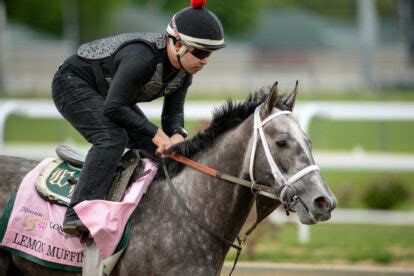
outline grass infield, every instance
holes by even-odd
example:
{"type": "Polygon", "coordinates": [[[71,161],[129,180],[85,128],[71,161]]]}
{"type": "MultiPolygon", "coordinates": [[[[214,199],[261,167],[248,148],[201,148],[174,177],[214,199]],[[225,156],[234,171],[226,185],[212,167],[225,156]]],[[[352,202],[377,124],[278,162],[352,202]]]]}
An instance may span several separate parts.
{"type": "MultiPolygon", "coordinates": [[[[353,225],[321,223],[310,227],[311,239],[307,245],[301,245],[297,239],[297,226],[293,224],[278,226],[267,224],[260,225],[248,240],[240,259],[246,261],[261,261],[287,263],[336,264],[378,264],[414,267],[414,226],[353,225]]],[[[232,249],[225,260],[230,261],[234,260],[235,253],[232,249]]]]}

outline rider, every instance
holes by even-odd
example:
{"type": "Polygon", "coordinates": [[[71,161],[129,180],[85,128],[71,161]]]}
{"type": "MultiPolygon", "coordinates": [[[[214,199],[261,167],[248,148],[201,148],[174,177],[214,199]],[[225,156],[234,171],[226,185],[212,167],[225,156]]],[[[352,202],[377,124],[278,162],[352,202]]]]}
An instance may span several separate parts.
{"type": "Polygon", "coordinates": [[[79,179],[64,218],[63,229],[68,234],[76,235],[88,231],[77,216],[73,208],[77,204],[84,200],[104,199],[125,148],[134,148],[143,149],[161,154],[171,146],[184,140],[187,134],[183,127],[184,123],[183,107],[188,87],[191,85],[193,75],[204,68],[211,53],[225,46],[222,26],[218,18],[210,11],[204,8],[205,1],[192,1],[192,7],[185,8],[174,15],[168,25],[165,33],[130,33],[102,39],[81,45],[76,54],[68,58],[59,68],[53,79],[52,92],[54,103],[61,114],[92,146],[88,153],[79,179]],[[148,120],[136,103],[150,101],[160,97],[165,97],[162,112],[162,130],[148,120]]]}

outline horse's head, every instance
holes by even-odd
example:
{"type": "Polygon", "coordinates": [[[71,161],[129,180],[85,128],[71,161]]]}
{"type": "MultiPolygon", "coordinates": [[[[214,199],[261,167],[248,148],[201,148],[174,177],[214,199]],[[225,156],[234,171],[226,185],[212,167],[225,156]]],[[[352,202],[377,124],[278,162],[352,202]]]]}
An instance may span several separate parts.
{"type": "Polygon", "coordinates": [[[250,161],[250,175],[256,182],[270,184],[278,189],[278,199],[288,210],[297,212],[301,222],[305,224],[312,224],[330,219],[331,212],[336,206],[336,199],[321,175],[313,159],[310,139],[302,129],[292,114],[297,92],[297,82],[295,89],[283,99],[278,97],[277,82],[272,88],[267,100],[257,108],[254,117],[254,128],[253,145],[250,161]]]}

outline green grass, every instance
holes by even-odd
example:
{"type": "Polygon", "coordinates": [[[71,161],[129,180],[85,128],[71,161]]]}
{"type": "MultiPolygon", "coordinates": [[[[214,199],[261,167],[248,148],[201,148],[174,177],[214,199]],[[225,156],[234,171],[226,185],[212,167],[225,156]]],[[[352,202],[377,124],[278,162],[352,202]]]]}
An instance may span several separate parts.
{"type": "Polygon", "coordinates": [[[14,115],[9,117],[6,123],[5,138],[5,142],[31,142],[38,143],[61,142],[68,140],[77,142],[81,142],[80,136],[70,125],[70,124],[63,120],[51,119],[31,119],[14,115]]]}
{"type": "MultiPolygon", "coordinates": [[[[246,247],[241,256],[241,260],[298,263],[349,263],[354,264],[360,262],[370,262],[380,264],[391,264],[399,262],[407,262],[414,263],[414,227],[407,226],[359,225],[323,224],[311,225],[311,241],[305,245],[301,245],[297,240],[297,229],[296,225],[289,224],[281,226],[273,226],[269,224],[260,225],[259,227],[249,239],[246,247]]],[[[229,261],[234,260],[235,254],[232,250],[227,259],[229,261]]]]}
{"type": "MultiPolygon", "coordinates": [[[[5,140],[6,142],[19,143],[59,143],[68,141],[81,144],[87,143],[83,137],[66,121],[57,119],[31,119],[14,115],[9,117],[6,123],[5,140]]],[[[194,134],[200,127],[204,123],[196,121],[186,122],[186,127],[190,134],[194,134]]],[[[153,121],[156,125],[160,126],[160,121],[153,121]]]]}
{"type": "MultiPolygon", "coordinates": [[[[389,151],[406,153],[410,153],[414,152],[414,122],[335,122],[323,119],[315,119],[311,125],[309,133],[312,138],[314,150],[351,150],[357,146],[362,147],[367,150],[378,151],[389,151]]],[[[83,140],[77,132],[66,122],[62,120],[49,119],[37,120],[16,116],[12,116],[7,119],[5,136],[6,142],[46,142],[63,141],[68,138],[76,142],[82,142],[83,140]]],[[[196,133],[199,129],[203,127],[203,123],[195,121],[187,121],[186,126],[191,134],[196,133]]],[[[159,121],[154,122],[159,125],[159,121]]]]}
{"type": "Polygon", "coordinates": [[[394,209],[401,210],[414,210],[414,187],[413,183],[414,177],[414,172],[398,172],[400,173],[370,171],[366,172],[343,170],[344,171],[328,170],[322,170],[322,174],[330,187],[332,189],[338,200],[338,207],[345,208],[351,207],[352,208],[367,208],[362,199],[367,188],[375,182],[397,180],[405,186],[409,192],[408,196],[410,199],[405,201],[401,201],[394,209]]]}
{"type": "Polygon", "coordinates": [[[311,124],[309,134],[312,139],[314,149],[333,150],[351,150],[357,146],[362,147],[366,150],[373,151],[389,151],[405,153],[414,153],[414,121],[389,121],[385,122],[375,121],[333,121],[325,119],[315,119],[311,124]]]}

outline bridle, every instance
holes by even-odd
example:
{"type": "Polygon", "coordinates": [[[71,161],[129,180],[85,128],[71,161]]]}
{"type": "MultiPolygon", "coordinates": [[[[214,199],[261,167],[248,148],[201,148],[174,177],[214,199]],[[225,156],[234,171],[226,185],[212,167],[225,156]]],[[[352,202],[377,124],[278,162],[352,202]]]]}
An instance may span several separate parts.
{"type": "Polygon", "coordinates": [[[300,199],[297,195],[296,190],[293,184],[297,181],[311,172],[320,170],[317,165],[309,165],[292,176],[288,180],[284,177],[272,156],[264,131],[264,126],[273,119],[282,115],[292,115],[292,111],[281,111],[272,114],[262,121],[260,117],[260,105],[255,109],[254,116],[253,134],[252,149],[250,159],[249,172],[253,190],[256,183],[254,179],[254,172],[253,172],[255,157],[258,141],[258,137],[260,137],[265,153],[269,166],[270,166],[273,177],[276,183],[280,183],[279,191],[276,195],[263,191],[257,192],[260,194],[280,201],[283,205],[288,216],[292,208],[300,199]],[[290,202],[285,196],[288,189],[293,190],[293,196],[290,202]]]}
{"type": "MultiPolygon", "coordinates": [[[[306,167],[287,179],[282,174],[279,168],[273,158],[263,129],[266,124],[275,118],[282,115],[292,115],[291,111],[281,111],[272,114],[262,121],[260,118],[260,111],[262,104],[255,108],[254,117],[252,148],[249,166],[250,181],[223,173],[173,152],[168,154],[168,157],[184,164],[204,173],[232,183],[241,185],[250,188],[255,198],[258,194],[280,201],[283,205],[288,216],[294,205],[301,200],[297,195],[296,190],[293,184],[306,175],[315,171],[319,171],[318,165],[311,165],[306,167]],[[260,136],[267,160],[276,183],[280,183],[280,187],[276,188],[261,184],[255,183],[253,170],[256,152],[259,136],[260,136]],[[291,201],[288,201],[285,196],[288,189],[292,189],[294,193],[291,201]]],[[[213,231],[210,226],[192,212],[182,199],[172,184],[169,174],[163,159],[162,160],[163,169],[169,186],[174,196],[182,207],[198,225],[201,228],[211,236],[236,249],[237,253],[230,276],[234,270],[241,252],[242,246],[246,241],[247,236],[253,231],[263,218],[257,219],[256,223],[252,226],[243,234],[243,238],[237,237],[238,245],[237,245],[213,231]]]]}

